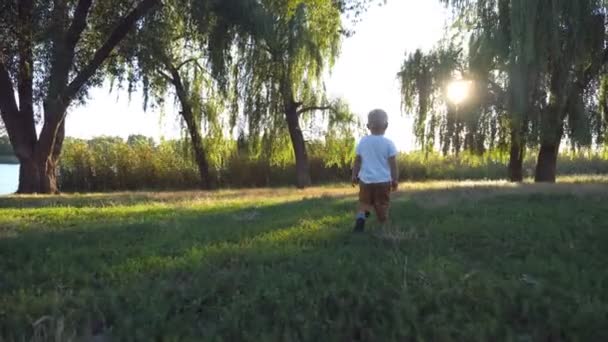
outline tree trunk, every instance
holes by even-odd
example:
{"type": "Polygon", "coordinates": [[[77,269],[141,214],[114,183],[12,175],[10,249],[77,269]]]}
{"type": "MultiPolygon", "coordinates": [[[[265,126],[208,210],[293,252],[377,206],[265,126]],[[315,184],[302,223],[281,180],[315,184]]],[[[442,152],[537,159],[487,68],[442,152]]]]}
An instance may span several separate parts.
{"type": "MultiPolygon", "coordinates": [[[[47,132],[53,130],[47,126],[47,122],[51,125],[52,119],[45,123],[40,138],[37,142],[33,143],[33,147],[18,145],[19,152],[17,153],[20,163],[19,184],[17,193],[24,194],[36,193],[51,194],[59,194],[57,172],[57,167],[65,133],[65,122],[59,124],[55,131],[54,139],[47,139],[47,132]]],[[[57,115],[63,115],[60,111],[57,115]]],[[[24,136],[27,134],[20,133],[24,136]]]]}
{"type": "Polygon", "coordinates": [[[19,182],[17,193],[22,194],[35,193],[39,192],[40,188],[40,176],[39,169],[37,164],[33,158],[19,158],[20,163],[19,182]]]}
{"type": "Polygon", "coordinates": [[[473,134],[471,131],[467,131],[465,134],[464,143],[464,151],[475,152],[476,152],[476,146],[474,140],[473,134]]]}
{"type": "Polygon", "coordinates": [[[310,166],[305,142],[299,121],[298,105],[293,101],[286,106],[285,113],[293,149],[294,151],[296,162],[296,186],[301,189],[308,187],[312,184],[310,173],[310,166]]]}
{"type": "MultiPolygon", "coordinates": [[[[38,153],[35,157],[25,158],[19,158],[20,163],[19,184],[17,193],[22,194],[40,193],[47,194],[59,194],[57,178],[57,165],[58,159],[53,157],[52,155],[46,155],[38,153]]],[[[45,148],[37,148],[37,150],[45,150],[45,148]]]]}
{"type": "Polygon", "coordinates": [[[181,115],[186,123],[187,127],[192,143],[195,159],[198,167],[200,179],[200,185],[202,189],[210,189],[212,184],[209,173],[209,165],[208,163],[201,133],[200,123],[194,114],[191,104],[189,95],[185,87],[178,69],[167,59],[165,65],[171,74],[171,82],[174,86],[179,100],[182,107],[181,115]]]}
{"type": "Polygon", "coordinates": [[[549,143],[542,143],[540,149],[536,168],[535,177],[535,182],[556,183],[556,174],[557,160],[559,149],[559,144],[549,143]]]}
{"type": "Polygon", "coordinates": [[[191,140],[195,158],[198,167],[200,179],[200,185],[202,189],[210,189],[212,185],[209,173],[209,165],[207,159],[202,137],[200,133],[200,129],[196,123],[195,125],[191,109],[186,110],[182,105],[184,118],[190,115],[190,119],[185,120],[187,124],[191,140]]]}
{"type": "Polygon", "coordinates": [[[510,157],[508,167],[508,173],[509,181],[514,182],[523,182],[523,169],[524,149],[524,145],[519,136],[514,130],[511,135],[511,142],[510,157]]]}
{"type": "Polygon", "coordinates": [[[451,138],[447,137],[443,140],[442,145],[442,154],[445,158],[446,157],[449,155],[450,148],[451,146],[450,141],[451,143],[451,138]]]}
{"type": "Polygon", "coordinates": [[[40,188],[39,193],[50,194],[59,194],[57,179],[57,161],[51,156],[45,157],[47,158],[42,157],[38,164],[39,177],[40,181],[40,188]]]}
{"type": "MultiPolygon", "coordinates": [[[[551,102],[547,109],[542,114],[541,139],[540,150],[538,156],[535,174],[535,182],[540,183],[556,183],[557,160],[560,146],[564,131],[563,125],[566,114],[566,106],[567,100],[565,95],[560,97],[556,95],[552,95],[551,102]]],[[[558,83],[552,87],[555,94],[561,94],[565,93],[558,83]]],[[[552,84],[556,82],[555,79],[552,79],[552,84]]]]}

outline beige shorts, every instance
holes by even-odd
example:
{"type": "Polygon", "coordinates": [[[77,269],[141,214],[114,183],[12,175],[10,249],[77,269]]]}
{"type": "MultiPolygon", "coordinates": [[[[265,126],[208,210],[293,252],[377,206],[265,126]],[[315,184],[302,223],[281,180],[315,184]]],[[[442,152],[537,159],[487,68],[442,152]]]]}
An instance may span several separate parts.
{"type": "Polygon", "coordinates": [[[391,182],[386,183],[368,184],[361,183],[359,193],[359,201],[361,205],[369,209],[373,208],[379,221],[384,223],[388,218],[388,213],[390,205],[391,189],[391,182]]]}

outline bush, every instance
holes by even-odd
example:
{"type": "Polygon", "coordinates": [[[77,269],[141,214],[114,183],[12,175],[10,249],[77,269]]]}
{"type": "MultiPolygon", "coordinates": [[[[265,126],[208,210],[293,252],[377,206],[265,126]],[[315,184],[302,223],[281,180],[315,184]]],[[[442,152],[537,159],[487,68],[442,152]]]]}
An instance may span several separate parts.
{"type": "MultiPolygon", "coordinates": [[[[131,137],[126,141],[116,137],[100,137],[88,141],[76,139],[66,139],[60,165],[59,178],[61,190],[69,192],[84,192],[153,189],[195,189],[199,183],[198,169],[187,142],[179,140],[162,141],[158,146],[151,140],[140,137],[131,137]]],[[[223,145],[221,151],[210,151],[210,173],[215,185],[225,188],[265,187],[290,185],[295,177],[295,168],[293,164],[270,160],[259,156],[252,156],[247,153],[238,153],[235,143],[228,142],[223,145]]],[[[317,145],[312,145],[310,162],[312,179],[317,183],[340,182],[349,178],[352,157],[341,157],[341,161],[334,157],[330,160],[325,160],[321,154],[323,148],[317,145]]],[[[218,146],[216,141],[205,146],[218,146]]]]}
{"type": "MultiPolygon", "coordinates": [[[[100,137],[88,141],[75,139],[66,139],[60,166],[60,186],[65,192],[80,192],[155,189],[195,189],[199,183],[198,171],[187,141],[175,140],[163,141],[157,144],[147,137],[133,136],[126,141],[113,137],[100,137]]],[[[272,159],[239,151],[235,142],[229,141],[220,143],[207,141],[206,146],[221,146],[210,152],[210,173],[215,185],[224,188],[270,187],[292,185],[295,178],[295,168],[289,156],[272,159]]],[[[492,151],[481,156],[465,153],[455,156],[444,156],[436,152],[419,152],[403,153],[398,156],[401,181],[506,179],[507,173],[508,154],[492,151]]],[[[351,138],[341,141],[315,142],[309,143],[311,176],[314,184],[349,182],[353,157],[354,142],[351,138]]],[[[558,174],[563,175],[588,174],[608,174],[608,151],[584,151],[578,153],[562,152],[558,164],[558,174]]],[[[524,164],[524,173],[528,178],[534,175],[536,152],[528,151],[524,164]]]]}
{"type": "Polygon", "coordinates": [[[18,160],[13,151],[13,149],[10,143],[8,136],[4,135],[0,135],[0,164],[14,164],[18,163],[18,160]]]}

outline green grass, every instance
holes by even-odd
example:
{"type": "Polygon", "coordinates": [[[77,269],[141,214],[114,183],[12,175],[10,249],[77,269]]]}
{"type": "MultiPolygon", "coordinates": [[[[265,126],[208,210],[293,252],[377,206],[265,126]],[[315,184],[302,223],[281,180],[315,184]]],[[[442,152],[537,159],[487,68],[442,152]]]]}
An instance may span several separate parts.
{"type": "Polygon", "coordinates": [[[516,186],[498,182],[435,182],[404,185],[394,199],[391,225],[382,229],[371,223],[368,233],[358,236],[351,234],[355,190],[337,186],[298,191],[286,189],[213,192],[143,193],[14,197],[0,198],[0,341],[69,341],[99,335],[110,341],[274,341],[409,341],[608,341],[608,215],[608,179],[604,177],[572,177],[555,186],[524,185],[516,186]]]}

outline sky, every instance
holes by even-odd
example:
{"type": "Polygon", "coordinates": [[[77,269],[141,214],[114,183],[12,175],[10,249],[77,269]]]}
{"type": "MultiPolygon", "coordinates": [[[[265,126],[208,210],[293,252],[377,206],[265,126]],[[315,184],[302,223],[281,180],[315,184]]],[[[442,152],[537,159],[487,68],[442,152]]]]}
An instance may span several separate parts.
{"type": "MultiPolygon", "coordinates": [[[[412,132],[412,122],[401,110],[400,92],[396,75],[399,70],[407,52],[412,52],[419,48],[424,50],[432,48],[443,35],[447,14],[446,10],[435,0],[388,0],[385,5],[373,7],[363,15],[362,21],[355,26],[356,34],[344,40],[340,56],[326,81],[326,88],[330,97],[341,97],[349,103],[351,109],[363,119],[371,109],[382,108],[389,113],[389,127],[386,136],[392,139],[400,150],[404,151],[413,149],[415,144],[412,132]]],[[[159,139],[163,137],[172,138],[180,136],[180,124],[176,117],[176,111],[171,105],[163,111],[143,111],[143,102],[141,93],[136,92],[129,97],[123,92],[110,92],[107,87],[91,89],[88,103],[71,109],[66,124],[66,134],[73,137],[86,138],[103,135],[127,137],[131,134],[141,134],[159,139]]]]}

